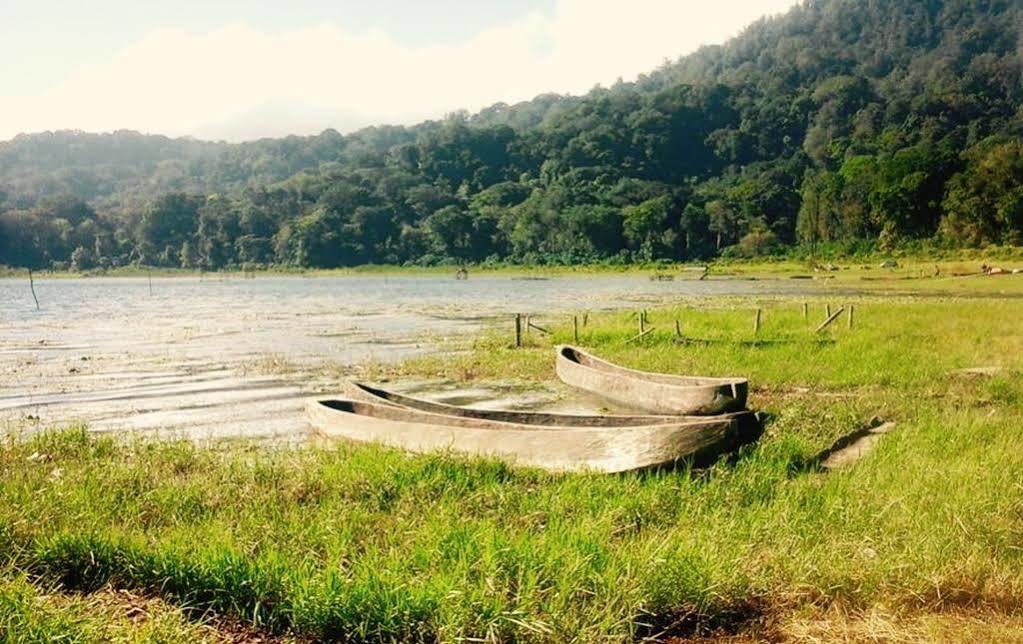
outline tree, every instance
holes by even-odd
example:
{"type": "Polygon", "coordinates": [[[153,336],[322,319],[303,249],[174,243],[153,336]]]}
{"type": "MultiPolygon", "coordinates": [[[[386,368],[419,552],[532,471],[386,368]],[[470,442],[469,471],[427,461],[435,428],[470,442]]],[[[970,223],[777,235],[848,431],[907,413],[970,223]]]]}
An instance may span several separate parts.
{"type": "Polygon", "coordinates": [[[1020,244],[1023,240],[1023,144],[1019,141],[1001,141],[992,138],[963,153],[967,163],[967,169],[957,174],[951,179],[943,204],[946,214],[942,224],[942,233],[959,242],[971,245],[990,243],[1020,244]]]}
{"type": "Polygon", "coordinates": [[[425,219],[424,225],[435,252],[445,257],[465,260],[470,258],[473,247],[473,238],[474,232],[473,219],[468,211],[457,206],[451,205],[440,209],[425,219]]]}
{"type": "Polygon", "coordinates": [[[631,248],[640,258],[647,260],[674,256],[674,249],[671,243],[673,239],[665,234],[670,228],[669,219],[672,215],[673,200],[668,194],[623,209],[623,233],[631,248]]]}
{"type": "Polygon", "coordinates": [[[716,251],[715,240],[710,230],[709,219],[705,209],[696,203],[690,202],[685,206],[680,219],[680,228],[682,232],[682,241],[684,248],[684,258],[689,259],[704,258],[712,255],[716,251]]]}
{"type": "Polygon", "coordinates": [[[140,245],[161,249],[155,260],[162,265],[169,266],[180,265],[181,249],[196,231],[199,210],[204,200],[201,196],[171,193],[161,197],[144,212],[137,231],[137,240],[140,245]]]}
{"type": "Polygon", "coordinates": [[[802,185],[802,203],[797,220],[797,233],[800,240],[810,245],[812,253],[816,252],[817,243],[837,240],[842,238],[843,234],[839,209],[842,187],[841,177],[833,172],[823,171],[815,173],[808,170],[802,185]]]}
{"type": "Polygon", "coordinates": [[[201,268],[201,260],[200,256],[192,242],[187,239],[182,245],[180,250],[179,257],[180,266],[184,268],[201,268]]]}
{"type": "Polygon", "coordinates": [[[240,237],[242,231],[238,211],[233,201],[217,195],[208,197],[199,209],[195,237],[195,257],[194,262],[198,267],[216,270],[236,261],[235,241],[240,237]]]}
{"type": "Polygon", "coordinates": [[[95,258],[89,250],[82,246],[78,246],[72,253],[70,259],[70,265],[72,270],[77,271],[84,271],[95,267],[96,263],[95,258]]]}
{"type": "Polygon", "coordinates": [[[716,199],[706,203],[705,210],[708,217],[708,229],[715,234],[715,247],[718,251],[724,246],[736,242],[740,235],[740,223],[739,212],[723,199],[716,199]]]}

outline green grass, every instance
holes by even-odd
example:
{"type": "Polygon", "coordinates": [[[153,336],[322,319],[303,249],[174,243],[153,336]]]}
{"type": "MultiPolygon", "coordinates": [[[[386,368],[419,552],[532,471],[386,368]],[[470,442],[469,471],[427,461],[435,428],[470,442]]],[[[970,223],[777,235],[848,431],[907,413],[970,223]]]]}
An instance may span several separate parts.
{"type": "MultiPolygon", "coordinates": [[[[40,629],[83,628],[106,617],[41,607],[33,597],[42,587],[87,597],[104,588],[127,589],[177,606],[182,620],[213,613],[263,630],[319,639],[420,640],[626,641],[649,635],[741,629],[798,615],[883,608],[901,614],[979,613],[1018,617],[1023,600],[1023,382],[1023,299],[901,299],[892,301],[863,297],[830,303],[856,305],[856,328],[839,319],[821,338],[812,330],[824,315],[822,299],[810,301],[810,320],[803,320],[800,302],[773,298],[693,301],[649,312],[654,334],[632,344],[638,321],[628,313],[591,314],[579,342],[614,360],[643,369],[712,375],[743,374],[752,380],[751,404],[772,417],[762,441],[702,472],[679,471],[616,476],[550,474],[446,454],[411,456],[375,446],[328,446],[294,450],[238,445],[206,450],[184,443],[122,442],[77,428],[7,441],[0,449],[0,551],[8,558],[0,591],[0,626],[28,619],[40,629]],[[898,423],[875,451],[847,470],[826,473],[813,466],[814,455],[875,414],[898,423]],[[953,375],[953,369],[997,365],[1005,370],[992,377],[953,375]],[[764,310],[759,339],[777,341],[753,346],[753,311],[764,310]],[[675,318],[686,336],[706,343],[673,343],[675,318]]],[[[530,334],[525,348],[514,349],[510,325],[480,337],[466,354],[415,359],[389,375],[440,375],[459,380],[554,380],[551,345],[572,340],[570,317],[543,319],[555,337],[530,334]]]]}

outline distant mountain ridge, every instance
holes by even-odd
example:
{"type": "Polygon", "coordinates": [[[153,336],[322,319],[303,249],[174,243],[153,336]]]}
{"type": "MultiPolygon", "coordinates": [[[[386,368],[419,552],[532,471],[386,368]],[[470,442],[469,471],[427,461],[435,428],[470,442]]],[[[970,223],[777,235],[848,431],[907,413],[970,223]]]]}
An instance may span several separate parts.
{"type": "Polygon", "coordinates": [[[729,43],[702,49],[629,82],[594,90],[584,96],[543,95],[516,105],[497,104],[472,115],[463,113],[409,127],[381,125],[343,136],[336,132],[232,144],[120,132],[104,135],[70,132],[23,135],[0,145],[0,234],[0,263],[38,265],[65,261],[78,249],[82,265],[136,261],[216,267],[246,262],[333,266],[365,262],[514,261],[622,261],[773,252],[790,245],[890,246],[921,237],[949,244],[1019,243],[1023,229],[1023,162],[1019,144],[1023,131],[1023,6],[1010,0],[808,0],[783,16],[758,21],[729,43]],[[64,217],[70,199],[85,202],[94,225],[82,234],[64,217]],[[168,230],[145,223],[179,216],[183,220],[168,230]],[[186,208],[184,214],[164,212],[170,202],[186,208]],[[20,253],[13,240],[34,248],[20,253]]]}

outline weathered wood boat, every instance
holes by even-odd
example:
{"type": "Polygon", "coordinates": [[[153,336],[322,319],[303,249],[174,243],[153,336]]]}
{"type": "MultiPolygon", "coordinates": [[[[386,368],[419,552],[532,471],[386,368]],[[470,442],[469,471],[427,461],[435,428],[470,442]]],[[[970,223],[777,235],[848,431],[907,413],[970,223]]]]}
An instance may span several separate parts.
{"type": "Polygon", "coordinates": [[[445,404],[407,396],[354,381],[348,381],[344,383],[343,394],[345,398],[355,401],[384,404],[443,415],[537,426],[588,427],[618,427],[661,424],[678,422],[679,416],[657,415],[589,415],[509,410],[483,410],[445,404]]]}
{"type": "Polygon", "coordinates": [[[589,470],[611,473],[670,466],[684,460],[700,464],[756,439],[761,433],[760,421],[750,412],[695,419],[682,419],[662,424],[619,427],[575,427],[528,425],[437,414],[391,405],[340,399],[332,400],[315,400],[308,402],[308,414],[313,428],[322,435],[359,442],[378,443],[415,452],[452,451],[466,454],[501,458],[520,465],[537,467],[552,471],[572,471],[589,470]]]}
{"type": "Polygon", "coordinates": [[[748,390],[747,379],[682,376],[639,371],[619,366],[598,358],[576,347],[564,345],[557,347],[556,369],[561,380],[567,384],[596,394],[619,405],[656,414],[689,415],[711,415],[740,410],[745,407],[748,390]]]}

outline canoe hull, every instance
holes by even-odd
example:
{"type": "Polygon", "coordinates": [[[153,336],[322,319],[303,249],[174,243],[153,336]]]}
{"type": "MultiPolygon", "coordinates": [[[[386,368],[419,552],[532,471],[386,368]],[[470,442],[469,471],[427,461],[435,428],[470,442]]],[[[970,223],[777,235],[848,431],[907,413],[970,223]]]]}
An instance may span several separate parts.
{"type": "Polygon", "coordinates": [[[705,378],[652,373],[625,368],[600,359],[580,349],[569,346],[559,346],[557,350],[556,369],[561,380],[569,385],[598,395],[622,406],[655,414],[682,415],[714,415],[744,409],[748,392],[748,381],[737,378],[705,378]]]}
{"type": "Polygon", "coordinates": [[[517,464],[558,472],[570,471],[623,472],[671,466],[684,460],[700,464],[758,438],[761,432],[759,420],[750,412],[705,419],[686,419],[667,424],[625,427],[578,427],[532,426],[434,414],[385,405],[346,400],[311,400],[306,408],[313,428],[323,436],[365,443],[377,443],[414,452],[450,451],[475,456],[499,458],[517,464]]]}

